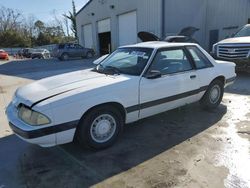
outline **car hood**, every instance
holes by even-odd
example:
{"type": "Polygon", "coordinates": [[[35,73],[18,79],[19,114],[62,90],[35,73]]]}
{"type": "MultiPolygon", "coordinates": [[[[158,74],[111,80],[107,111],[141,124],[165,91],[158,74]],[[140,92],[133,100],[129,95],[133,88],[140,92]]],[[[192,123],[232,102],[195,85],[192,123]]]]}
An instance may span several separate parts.
{"type": "Polygon", "coordinates": [[[217,44],[228,44],[237,43],[241,43],[245,44],[250,43],[250,37],[237,37],[233,38],[229,38],[221,41],[217,44]]]}
{"type": "Polygon", "coordinates": [[[144,31],[142,31],[138,33],[138,38],[143,42],[157,41],[161,41],[159,40],[161,39],[152,33],[144,31]]]}
{"type": "Polygon", "coordinates": [[[79,71],[74,72],[52,77],[47,78],[30,84],[20,88],[17,90],[15,95],[19,103],[22,103],[26,105],[31,107],[38,103],[42,102],[44,100],[81,88],[81,92],[87,91],[116,83],[125,81],[130,79],[130,77],[125,75],[112,76],[98,73],[93,71],[90,68],[89,70],[79,71]]]}

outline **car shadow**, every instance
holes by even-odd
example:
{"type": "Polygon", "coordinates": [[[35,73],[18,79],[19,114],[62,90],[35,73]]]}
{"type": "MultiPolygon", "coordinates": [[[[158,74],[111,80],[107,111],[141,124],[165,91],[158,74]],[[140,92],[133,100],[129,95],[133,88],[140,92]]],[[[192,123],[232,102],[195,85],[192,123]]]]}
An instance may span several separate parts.
{"type": "Polygon", "coordinates": [[[26,59],[24,60],[17,60],[11,61],[1,64],[0,65],[0,74],[9,76],[13,76],[23,78],[35,80],[37,80],[48,77],[57,75],[74,71],[81,70],[93,67],[95,66],[92,63],[94,59],[80,59],[65,61],[60,61],[56,59],[26,59]]]}
{"type": "MultiPolygon", "coordinates": [[[[14,175],[18,177],[18,181],[23,185],[30,187],[88,187],[99,183],[113,176],[126,171],[144,162],[149,160],[183,142],[187,142],[191,144],[190,139],[191,138],[219,122],[227,112],[227,106],[221,105],[216,109],[209,112],[201,110],[198,104],[193,104],[154,116],[126,126],[123,135],[114,146],[102,151],[94,151],[82,148],[79,144],[69,144],[52,148],[42,148],[24,143],[15,137],[8,138],[9,142],[4,139],[0,139],[0,145],[1,151],[5,155],[0,157],[0,161],[4,161],[8,164],[10,160],[14,161],[15,166],[8,171],[8,176],[12,175],[10,170],[18,169],[14,175]],[[15,142],[22,142],[21,146],[15,142]],[[7,156],[13,156],[10,158],[7,156]]],[[[6,166],[0,173],[3,174],[6,166]]]]}
{"type": "Polygon", "coordinates": [[[238,72],[237,75],[237,77],[234,83],[235,84],[233,84],[226,88],[225,92],[233,94],[246,95],[250,95],[250,85],[249,87],[250,79],[250,73],[242,72],[238,72]]]}

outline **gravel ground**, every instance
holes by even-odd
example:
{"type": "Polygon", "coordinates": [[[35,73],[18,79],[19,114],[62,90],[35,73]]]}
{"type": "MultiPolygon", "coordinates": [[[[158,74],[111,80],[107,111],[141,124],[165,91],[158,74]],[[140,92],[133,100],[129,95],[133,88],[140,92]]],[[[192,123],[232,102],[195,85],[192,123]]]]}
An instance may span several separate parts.
{"type": "Polygon", "coordinates": [[[4,112],[5,107],[9,103],[16,88],[39,79],[76,70],[85,69],[93,66],[90,60],[79,60],[63,62],[53,60],[27,60],[4,62],[0,62],[0,188],[41,187],[98,187],[140,187],[144,188],[151,187],[188,187],[192,188],[199,187],[211,188],[224,187],[250,187],[250,177],[249,173],[250,165],[249,145],[250,137],[250,74],[239,74],[235,84],[227,89],[222,103],[218,109],[209,112],[201,110],[198,104],[193,104],[152,117],[148,118],[127,126],[121,139],[112,147],[103,151],[96,152],[84,149],[76,144],[70,144],[49,148],[43,148],[23,142],[13,134],[9,128],[4,112]]]}

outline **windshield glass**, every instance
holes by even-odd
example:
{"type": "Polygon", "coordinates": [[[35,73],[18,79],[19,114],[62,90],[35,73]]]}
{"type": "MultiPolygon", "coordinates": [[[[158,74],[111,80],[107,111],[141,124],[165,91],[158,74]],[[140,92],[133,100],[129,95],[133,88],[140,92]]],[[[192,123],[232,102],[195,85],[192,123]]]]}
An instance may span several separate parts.
{"type": "Polygon", "coordinates": [[[34,51],[40,53],[44,52],[44,49],[37,49],[34,51]]]}
{"type": "Polygon", "coordinates": [[[236,33],[234,37],[245,37],[250,36],[250,26],[246,26],[244,27],[239,31],[236,33]]]}
{"type": "Polygon", "coordinates": [[[119,49],[114,52],[100,64],[96,67],[96,70],[101,73],[110,74],[119,74],[140,75],[145,67],[152,53],[153,49],[145,48],[123,48],[119,49]]]}

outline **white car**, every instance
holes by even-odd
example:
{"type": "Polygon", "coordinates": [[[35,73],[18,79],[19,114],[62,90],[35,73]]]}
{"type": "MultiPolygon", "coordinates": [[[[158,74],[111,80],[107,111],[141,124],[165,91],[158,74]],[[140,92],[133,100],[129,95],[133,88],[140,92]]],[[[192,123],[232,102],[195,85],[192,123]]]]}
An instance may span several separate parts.
{"type": "Polygon", "coordinates": [[[117,139],[122,132],[124,124],[130,123],[168,110],[199,101],[204,108],[211,109],[216,108],[221,102],[225,87],[233,82],[236,78],[235,69],[235,64],[230,62],[216,61],[204,50],[199,45],[184,43],[147,42],[129,46],[121,47],[100,62],[96,68],[64,74],[40,80],[18,89],[15,94],[12,101],[7,108],[6,112],[10,126],[15,134],[25,141],[45,147],[48,147],[72,142],[75,137],[83,144],[96,149],[102,149],[112,145],[117,139]]]}

